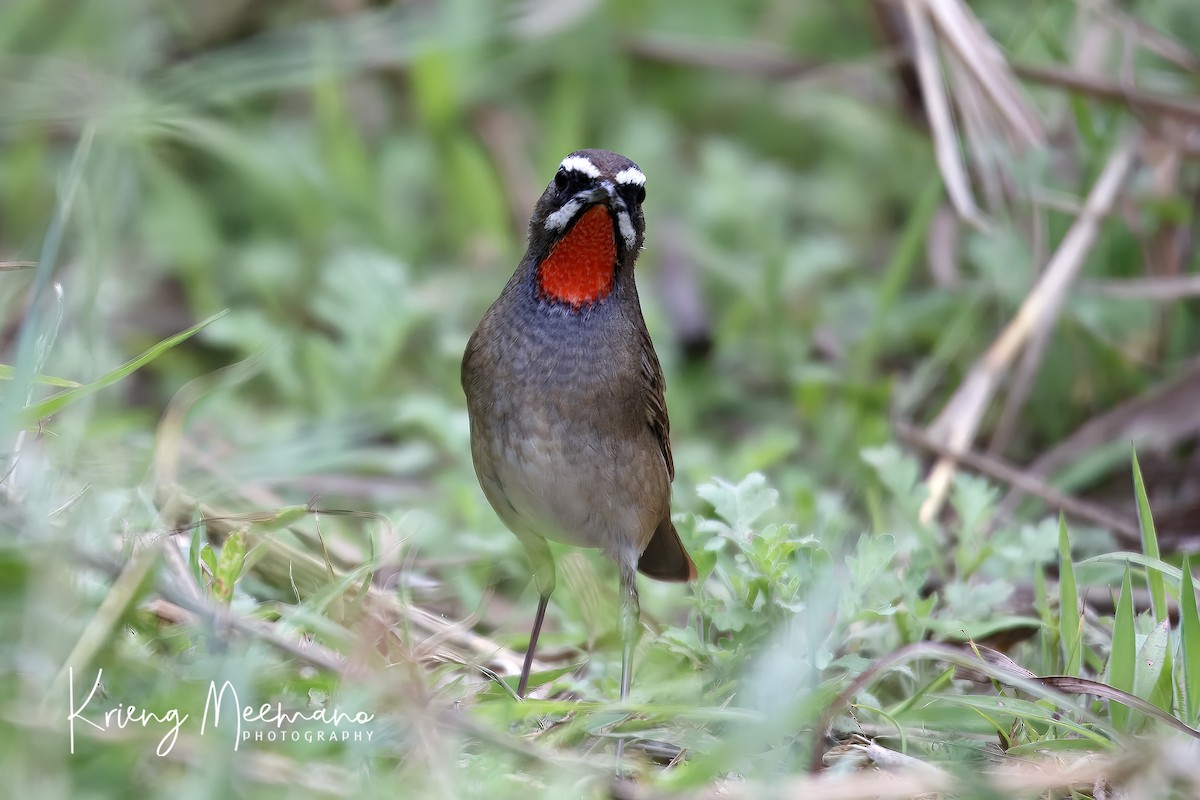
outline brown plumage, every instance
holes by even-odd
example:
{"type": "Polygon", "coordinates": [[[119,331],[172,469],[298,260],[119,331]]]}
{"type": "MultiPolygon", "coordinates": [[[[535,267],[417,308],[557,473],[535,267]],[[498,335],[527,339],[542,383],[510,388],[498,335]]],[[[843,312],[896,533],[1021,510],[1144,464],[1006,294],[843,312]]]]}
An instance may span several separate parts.
{"type": "Polygon", "coordinates": [[[637,570],[660,581],[694,580],[695,569],[670,519],[670,485],[674,475],[662,370],[643,320],[632,270],[643,241],[644,176],[630,159],[604,150],[581,150],[567,157],[535,207],[530,223],[528,251],[498,299],[491,306],[468,343],[462,366],[462,383],[468,401],[473,460],[482,489],[499,516],[523,544],[532,562],[540,600],[518,690],[523,697],[536,641],[556,576],[546,539],[602,550],[617,563],[621,575],[624,647],[621,698],[628,696],[633,647],[638,630],[637,570]]]}

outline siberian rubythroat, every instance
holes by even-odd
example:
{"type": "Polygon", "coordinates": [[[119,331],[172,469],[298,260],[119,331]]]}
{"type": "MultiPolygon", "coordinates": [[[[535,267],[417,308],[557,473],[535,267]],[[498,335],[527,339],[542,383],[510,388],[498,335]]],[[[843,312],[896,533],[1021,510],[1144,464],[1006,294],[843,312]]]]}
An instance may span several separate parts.
{"type": "Polygon", "coordinates": [[[473,461],[480,485],[495,511],[521,542],[530,559],[540,599],[517,691],[524,698],[537,641],[556,576],[548,540],[599,549],[616,562],[620,576],[622,653],[621,700],[628,698],[640,612],[635,572],[663,581],[693,581],[697,572],[670,519],[670,485],[674,475],[662,371],[642,316],[634,278],[634,263],[643,244],[645,176],[633,161],[605,150],[578,150],[565,158],[533,210],[524,258],[469,340],[460,374],[468,405],[473,461]]]}

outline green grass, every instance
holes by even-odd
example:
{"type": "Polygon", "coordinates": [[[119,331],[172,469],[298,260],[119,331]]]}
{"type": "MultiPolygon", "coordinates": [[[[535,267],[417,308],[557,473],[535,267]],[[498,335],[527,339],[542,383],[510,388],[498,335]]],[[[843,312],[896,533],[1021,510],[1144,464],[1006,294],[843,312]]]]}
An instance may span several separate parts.
{"type": "MultiPolygon", "coordinates": [[[[920,520],[929,454],[900,448],[891,423],[931,421],[1018,307],[1073,215],[1045,207],[1033,235],[1025,200],[991,213],[989,230],[959,229],[955,280],[928,272],[927,234],[943,197],[928,136],[897,113],[864,5],[612,1],[553,18],[550,7],[459,2],[440,5],[272,4],[61,3],[13,0],[0,9],[0,775],[19,797],[607,797],[617,735],[631,742],[640,795],[824,796],[810,772],[825,763],[848,795],[868,797],[883,747],[963,783],[956,797],[1045,796],[1020,769],[1049,755],[1087,774],[1053,797],[1084,797],[1107,768],[1157,797],[1186,796],[1200,713],[1200,621],[1191,565],[1159,509],[1164,473],[1191,456],[1195,438],[1158,446],[1150,430],[1086,451],[1046,479],[1139,520],[1140,549],[1035,503],[1003,503],[1004,485],[960,470],[939,521],[920,520]],[[521,256],[526,212],[566,151],[604,145],[631,155],[648,175],[648,245],[638,264],[640,296],[666,372],[676,466],[675,521],[701,573],[692,587],[642,582],[644,621],[631,703],[617,706],[620,653],[615,569],[596,554],[563,549],[533,699],[518,704],[510,691],[536,601],[521,548],[488,506],[474,478],[457,367],[468,335],[521,256]],[[647,58],[631,41],[660,36],[748,52],[783,52],[833,65],[821,78],[788,80],[647,58]],[[688,359],[671,318],[669,264],[684,261],[704,301],[714,347],[707,359],[688,359]],[[250,714],[239,739],[231,691],[250,714]],[[219,725],[208,699],[228,684],[219,725]]],[[[1082,293],[1066,302],[1009,442],[989,442],[1000,415],[995,402],[974,445],[1027,464],[1093,417],[1184,371],[1200,340],[1195,311],[1082,293]]],[[[1125,127],[1140,119],[1119,107],[1045,87],[1030,90],[1042,115],[1068,132],[1011,171],[1052,198],[1081,199],[1125,127]]],[[[1142,167],[1120,213],[1105,218],[1083,279],[1141,277],[1147,241],[1195,223],[1190,167],[1158,196],[1142,167]]],[[[1071,56],[1074,6],[1023,9],[986,1],[971,4],[1015,61],[1054,64],[1071,56]]],[[[1186,0],[1129,3],[1127,12],[1195,49],[1200,36],[1186,0]]],[[[1196,75],[1139,50],[1138,84],[1194,96],[1196,75]]]]}

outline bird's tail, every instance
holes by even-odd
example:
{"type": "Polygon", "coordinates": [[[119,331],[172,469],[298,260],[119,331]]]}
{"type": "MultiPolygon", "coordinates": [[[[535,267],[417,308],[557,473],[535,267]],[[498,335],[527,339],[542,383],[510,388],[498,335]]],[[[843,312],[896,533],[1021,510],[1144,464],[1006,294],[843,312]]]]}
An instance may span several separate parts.
{"type": "Polygon", "coordinates": [[[695,580],[697,576],[696,567],[683,545],[671,520],[668,516],[657,527],[646,548],[639,558],[638,570],[649,577],[657,580],[669,582],[683,582],[695,580]]]}

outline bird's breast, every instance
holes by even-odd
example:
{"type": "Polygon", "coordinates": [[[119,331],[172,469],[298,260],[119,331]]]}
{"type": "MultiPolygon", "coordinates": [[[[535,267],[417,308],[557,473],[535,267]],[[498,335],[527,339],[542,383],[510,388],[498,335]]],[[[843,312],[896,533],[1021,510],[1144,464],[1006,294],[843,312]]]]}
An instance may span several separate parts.
{"type": "Polygon", "coordinates": [[[646,423],[640,400],[640,356],[623,344],[630,340],[622,317],[603,303],[584,313],[553,311],[543,316],[492,308],[469,347],[464,373],[476,469],[488,498],[509,527],[571,544],[603,548],[613,556],[634,547],[639,553],[669,506],[669,481],[659,446],[646,423]]]}

